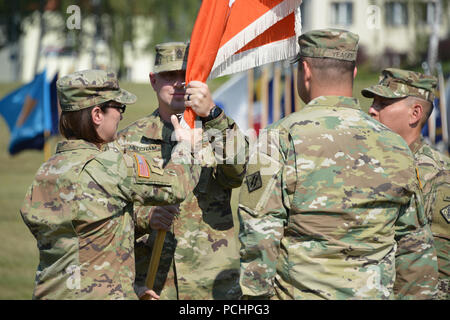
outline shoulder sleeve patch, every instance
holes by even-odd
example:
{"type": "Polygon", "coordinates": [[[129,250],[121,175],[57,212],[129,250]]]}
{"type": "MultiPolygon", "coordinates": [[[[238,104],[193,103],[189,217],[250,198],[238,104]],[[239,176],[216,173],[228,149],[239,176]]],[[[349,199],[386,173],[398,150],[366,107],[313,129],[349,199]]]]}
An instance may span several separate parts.
{"type": "Polygon", "coordinates": [[[450,225],[450,205],[448,205],[448,206],[441,209],[440,212],[446,221],[448,225],[449,223],[450,225]]]}
{"type": "Polygon", "coordinates": [[[150,178],[150,169],[148,164],[146,160],[143,156],[136,153],[134,153],[134,156],[136,161],[137,169],[137,173],[139,177],[146,178],[150,178]]]}
{"type": "Polygon", "coordinates": [[[253,174],[247,176],[246,179],[246,183],[248,188],[248,192],[250,193],[255,191],[261,188],[262,186],[262,180],[261,176],[260,171],[258,171],[253,174]]]}

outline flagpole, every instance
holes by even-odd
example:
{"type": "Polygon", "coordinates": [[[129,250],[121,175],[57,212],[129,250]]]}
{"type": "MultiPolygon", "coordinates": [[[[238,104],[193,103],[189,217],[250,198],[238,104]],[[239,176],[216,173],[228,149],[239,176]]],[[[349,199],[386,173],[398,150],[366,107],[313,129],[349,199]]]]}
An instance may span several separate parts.
{"type": "Polygon", "coordinates": [[[248,129],[253,129],[254,127],[254,100],[253,102],[254,96],[254,71],[253,69],[249,69],[247,73],[248,91],[248,111],[247,115],[248,119],[248,129]]]}
{"type": "Polygon", "coordinates": [[[280,92],[281,86],[281,69],[278,63],[275,63],[274,74],[273,96],[274,100],[274,105],[273,122],[280,120],[281,116],[281,98],[280,92]]]}
{"type": "Polygon", "coordinates": [[[434,147],[436,140],[436,128],[435,124],[436,118],[436,113],[433,111],[428,120],[428,134],[430,142],[434,147]]]}
{"type": "Polygon", "coordinates": [[[284,111],[285,117],[291,114],[292,101],[291,96],[292,92],[291,91],[291,84],[292,76],[289,69],[286,68],[284,69],[285,73],[285,84],[284,82],[285,88],[285,94],[284,92],[285,98],[285,102],[284,111]]]}
{"type": "Polygon", "coordinates": [[[46,162],[51,156],[51,148],[50,144],[49,139],[51,135],[51,132],[47,130],[45,130],[44,133],[44,148],[43,146],[44,152],[44,162],[46,162]]]}
{"type": "Polygon", "coordinates": [[[448,152],[449,142],[448,132],[447,113],[446,104],[447,106],[446,98],[445,81],[443,73],[441,64],[439,63],[438,62],[437,67],[439,87],[439,97],[441,117],[442,137],[445,146],[446,152],[448,152]]]}
{"type": "Polygon", "coordinates": [[[261,129],[265,129],[267,127],[268,123],[268,85],[269,71],[267,66],[264,66],[262,71],[261,86],[261,101],[262,105],[261,122],[261,129]]]}
{"type": "Polygon", "coordinates": [[[301,109],[300,102],[300,96],[299,98],[297,87],[298,89],[298,70],[296,66],[294,65],[292,68],[293,72],[294,82],[294,89],[295,93],[294,95],[295,111],[299,111],[301,109]]]}
{"type": "MultiPolygon", "coordinates": [[[[160,259],[164,243],[166,234],[166,230],[158,230],[158,232],[153,246],[151,258],[148,269],[147,273],[146,282],[146,287],[151,290],[153,290],[154,283],[156,278],[157,271],[159,266],[160,259]]],[[[144,296],[143,300],[149,300],[152,298],[149,296],[144,296]]]]}

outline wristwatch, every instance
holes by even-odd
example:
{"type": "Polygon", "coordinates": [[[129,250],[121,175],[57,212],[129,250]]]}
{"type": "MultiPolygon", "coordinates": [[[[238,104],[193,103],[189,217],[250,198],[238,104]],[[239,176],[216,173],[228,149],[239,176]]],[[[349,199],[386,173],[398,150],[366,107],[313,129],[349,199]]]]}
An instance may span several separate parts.
{"type": "Polygon", "coordinates": [[[209,115],[206,117],[200,117],[200,118],[203,123],[210,121],[219,117],[222,112],[222,109],[216,105],[210,110],[210,111],[209,115]]]}

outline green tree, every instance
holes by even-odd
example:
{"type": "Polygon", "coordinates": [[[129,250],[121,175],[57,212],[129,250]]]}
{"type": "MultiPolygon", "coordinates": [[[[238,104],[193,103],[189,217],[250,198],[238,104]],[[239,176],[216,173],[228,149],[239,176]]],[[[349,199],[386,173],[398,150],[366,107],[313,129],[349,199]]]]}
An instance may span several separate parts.
{"type": "MultiPolygon", "coordinates": [[[[166,41],[188,41],[202,0],[77,0],[13,0],[13,1],[0,1],[0,25],[3,29],[5,35],[0,38],[0,49],[5,46],[17,44],[23,31],[22,23],[25,18],[37,11],[43,13],[45,9],[58,12],[65,21],[68,16],[66,11],[69,5],[78,5],[82,13],[82,19],[93,18],[95,22],[95,39],[105,41],[113,51],[119,66],[119,75],[125,75],[124,54],[124,43],[133,43],[137,36],[132,17],[139,16],[148,17],[149,23],[153,23],[155,27],[149,35],[149,44],[146,50],[152,50],[156,43],[166,41]]],[[[61,30],[67,36],[66,49],[79,53],[84,44],[86,38],[93,36],[83,29],[77,30],[68,30],[65,26],[61,26],[61,30]]],[[[45,31],[45,24],[42,29],[45,31]]]]}
{"type": "Polygon", "coordinates": [[[185,41],[190,39],[191,34],[199,8],[201,4],[201,0],[185,0],[181,1],[173,0],[151,0],[147,2],[150,4],[153,11],[150,15],[153,19],[156,27],[153,32],[151,45],[161,42],[170,41],[185,41]]]}

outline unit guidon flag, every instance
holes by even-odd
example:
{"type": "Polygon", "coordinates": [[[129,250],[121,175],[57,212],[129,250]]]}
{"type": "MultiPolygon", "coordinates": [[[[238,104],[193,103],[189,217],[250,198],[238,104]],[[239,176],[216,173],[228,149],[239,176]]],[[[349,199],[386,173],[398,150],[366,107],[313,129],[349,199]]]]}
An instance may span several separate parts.
{"type": "MultiPolygon", "coordinates": [[[[195,80],[205,82],[208,78],[212,79],[221,76],[247,70],[261,65],[294,57],[298,51],[297,36],[301,35],[301,21],[300,8],[301,0],[203,0],[200,10],[195,23],[191,38],[186,73],[186,83],[195,80]]],[[[187,108],[183,117],[192,129],[194,125],[195,115],[191,108],[187,108]]]]}

